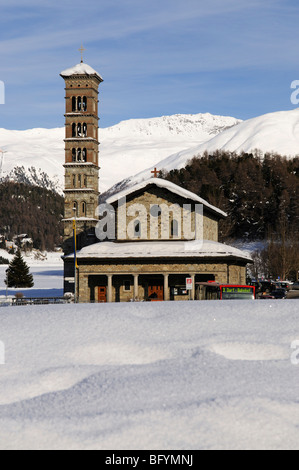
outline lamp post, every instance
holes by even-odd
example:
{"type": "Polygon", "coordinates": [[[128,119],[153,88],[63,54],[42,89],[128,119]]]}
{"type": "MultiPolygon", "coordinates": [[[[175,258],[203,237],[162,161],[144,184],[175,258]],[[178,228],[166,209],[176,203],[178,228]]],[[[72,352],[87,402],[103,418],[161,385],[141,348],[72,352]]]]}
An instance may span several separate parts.
{"type": "Polygon", "coordinates": [[[74,253],[74,303],[77,303],[77,265],[76,252],[77,248],[76,231],[76,222],[77,212],[77,208],[76,203],[73,208],[74,213],[73,228],[73,233],[74,253]]]}

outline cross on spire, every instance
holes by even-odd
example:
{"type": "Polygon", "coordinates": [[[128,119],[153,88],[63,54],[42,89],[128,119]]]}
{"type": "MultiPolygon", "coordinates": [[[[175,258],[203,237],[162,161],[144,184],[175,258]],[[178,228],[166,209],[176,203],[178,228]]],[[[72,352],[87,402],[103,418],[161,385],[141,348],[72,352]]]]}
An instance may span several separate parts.
{"type": "Polygon", "coordinates": [[[79,50],[80,54],[81,52],[81,63],[83,63],[83,53],[86,49],[82,46],[84,45],[82,44],[80,49],[79,50]]]}
{"type": "Polygon", "coordinates": [[[154,174],[154,178],[157,178],[158,175],[161,174],[161,171],[157,170],[157,168],[154,168],[154,170],[150,172],[153,174],[154,174]]]}

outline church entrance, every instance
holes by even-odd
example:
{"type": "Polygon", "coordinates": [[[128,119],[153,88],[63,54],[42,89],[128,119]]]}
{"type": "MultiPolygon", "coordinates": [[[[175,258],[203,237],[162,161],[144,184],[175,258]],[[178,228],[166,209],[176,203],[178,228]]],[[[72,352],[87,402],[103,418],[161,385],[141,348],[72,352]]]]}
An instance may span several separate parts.
{"type": "Polygon", "coordinates": [[[103,275],[92,275],[88,277],[88,286],[90,289],[90,301],[93,303],[103,303],[107,302],[108,298],[108,287],[107,276],[103,275]]]}
{"type": "Polygon", "coordinates": [[[149,301],[164,301],[164,276],[159,274],[155,275],[149,274],[147,275],[139,275],[139,281],[140,285],[144,288],[144,300],[149,301]]]}
{"type": "Polygon", "coordinates": [[[163,285],[149,285],[148,288],[148,299],[151,301],[163,301],[164,299],[164,292],[163,285]]]}
{"type": "Polygon", "coordinates": [[[106,303],[107,301],[107,287],[105,286],[98,286],[98,302],[101,303],[106,303]]]}

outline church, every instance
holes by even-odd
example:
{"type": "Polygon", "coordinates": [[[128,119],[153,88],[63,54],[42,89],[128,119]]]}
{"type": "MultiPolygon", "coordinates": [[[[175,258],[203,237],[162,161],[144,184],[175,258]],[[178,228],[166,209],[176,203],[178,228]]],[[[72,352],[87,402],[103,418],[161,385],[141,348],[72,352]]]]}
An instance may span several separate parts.
{"type": "Polygon", "coordinates": [[[65,82],[65,193],[64,232],[64,291],[75,295],[76,302],[170,301],[196,299],[196,285],[211,281],[223,284],[246,284],[246,265],[252,262],[250,257],[241,251],[218,241],[218,222],[227,216],[224,212],[195,194],[159,177],[159,173],[155,168],[146,180],[109,197],[99,205],[99,147],[98,122],[99,86],[103,80],[101,75],[81,60],[79,64],[60,73],[65,82]]]}

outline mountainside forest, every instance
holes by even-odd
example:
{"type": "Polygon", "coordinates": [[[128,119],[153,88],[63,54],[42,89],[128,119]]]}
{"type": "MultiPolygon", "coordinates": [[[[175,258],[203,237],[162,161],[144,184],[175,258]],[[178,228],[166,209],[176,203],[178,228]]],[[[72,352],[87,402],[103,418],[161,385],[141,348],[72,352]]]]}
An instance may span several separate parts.
{"type": "Polygon", "coordinates": [[[61,246],[62,242],[63,229],[61,221],[63,217],[63,197],[52,191],[36,186],[29,185],[24,183],[7,182],[0,183],[0,235],[4,235],[7,240],[12,240],[13,237],[20,234],[27,234],[33,241],[33,247],[40,250],[54,250],[55,246],[61,246]]]}
{"type": "Polygon", "coordinates": [[[162,172],[162,177],[201,196],[209,202],[225,211],[228,215],[227,219],[221,222],[220,229],[220,236],[222,241],[233,239],[262,240],[274,234],[279,234],[282,226],[290,233],[299,234],[299,157],[290,159],[274,154],[267,154],[262,158],[258,152],[249,154],[243,153],[239,155],[229,152],[217,151],[210,154],[206,153],[204,155],[195,157],[188,162],[185,168],[168,172],[162,172]]]}

